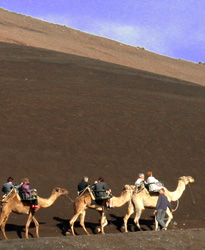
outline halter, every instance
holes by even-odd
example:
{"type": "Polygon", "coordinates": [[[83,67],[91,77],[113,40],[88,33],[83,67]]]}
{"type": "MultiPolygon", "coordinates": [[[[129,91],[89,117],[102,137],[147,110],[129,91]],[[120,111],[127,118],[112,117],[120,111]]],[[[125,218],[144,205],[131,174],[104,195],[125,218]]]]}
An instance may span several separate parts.
{"type": "Polygon", "coordinates": [[[194,205],[196,203],[194,199],[192,191],[190,186],[188,182],[188,184],[189,188],[192,199],[194,205]]]}
{"type": "MultiPolygon", "coordinates": [[[[188,184],[187,184],[189,187],[190,192],[192,199],[194,205],[196,203],[192,192],[191,187],[189,184],[190,183],[188,179],[188,184]]],[[[185,184],[186,186],[186,181],[185,184]]]]}

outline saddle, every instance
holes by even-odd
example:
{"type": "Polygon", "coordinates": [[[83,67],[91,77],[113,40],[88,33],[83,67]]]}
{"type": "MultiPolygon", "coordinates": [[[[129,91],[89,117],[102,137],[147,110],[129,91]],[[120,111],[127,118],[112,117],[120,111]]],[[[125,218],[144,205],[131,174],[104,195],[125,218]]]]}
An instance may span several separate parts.
{"type": "Polygon", "coordinates": [[[19,195],[22,201],[29,201],[36,200],[38,197],[37,191],[35,190],[27,191],[23,191],[19,189],[17,189],[19,195]]]}
{"type": "Polygon", "coordinates": [[[164,183],[160,181],[161,182],[153,183],[146,184],[146,187],[150,194],[158,194],[160,189],[164,187],[164,183]]]}

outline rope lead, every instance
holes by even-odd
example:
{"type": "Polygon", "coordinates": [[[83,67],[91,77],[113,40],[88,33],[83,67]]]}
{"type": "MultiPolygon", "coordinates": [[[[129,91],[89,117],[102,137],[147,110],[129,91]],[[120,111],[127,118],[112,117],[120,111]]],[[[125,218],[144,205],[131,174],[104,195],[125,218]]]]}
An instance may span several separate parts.
{"type": "Polygon", "coordinates": [[[194,199],[192,191],[190,186],[188,182],[188,184],[189,188],[192,199],[194,205],[196,203],[194,199]]]}

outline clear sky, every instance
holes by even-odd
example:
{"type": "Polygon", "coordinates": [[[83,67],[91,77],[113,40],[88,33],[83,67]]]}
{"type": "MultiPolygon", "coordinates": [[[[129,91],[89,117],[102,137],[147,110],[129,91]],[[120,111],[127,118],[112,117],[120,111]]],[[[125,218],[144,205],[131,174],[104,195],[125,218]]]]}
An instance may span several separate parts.
{"type": "Polygon", "coordinates": [[[205,62],[205,0],[0,0],[0,7],[4,8],[8,10],[27,15],[54,23],[60,24],[92,34],[112,39],[130,45],[143,47],[147,50],[171,57],[184,59],[198,63],[200,61],[205,62]]]}

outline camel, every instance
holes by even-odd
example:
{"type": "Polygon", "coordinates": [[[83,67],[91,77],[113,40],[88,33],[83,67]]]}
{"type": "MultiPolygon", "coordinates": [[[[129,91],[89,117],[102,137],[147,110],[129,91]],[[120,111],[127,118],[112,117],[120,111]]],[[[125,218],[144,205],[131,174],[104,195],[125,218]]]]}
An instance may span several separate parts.
{"type": "MultiPolygon", "coordinates": [[[[2,203],[2,207],[0,219],[0,227],[4,237],[6,240],[8,239],[5,232],[5,226],[7,222],[9,216],[11,212],[17,213],[20,214],[28,214],[28,217],[25,228],[25,235],[27,239],[28,237],[28,231],[31,221],[33,220],[36,230],[36,237],[40,238],[39,237],[39,224],[37,220],[34,216],[35,214],[39,209],[35,209],[31,208],[31,204],[30,201],[21,201],[21,199],[17,191],[14,187],[9,194],[1,201],[2,203]]],[[[68,191],[64,189],[60,188],[54,188],[50,197],[46,199],[44,198],[39,197],[37,198],[38,202],[38,205],[42,208],[46,208],[54,204],[54,203],[57,199],[59,197],[63,195],[68,194],[68,191]]]]}
{"type": "MultiPolygon", "coordinates": [[[[137,227],[141,230],[141,228],[139,224],[139,220],[142,213],[145,208],[155,208],[157,203],[158,198],[158,194],[152,195],[151,196],[146,187],[139,192],[135,192],[133,195],[132,199],[129,203],[127,213],[124,218],[124,226],[125,232],[128,232],[127,227],[127,222],[129,218],[134,212],[135,210],[135,216],[134,221],[137,227]]],[[[180,177],[178,181],[178,185],[175,191],[171,192],[165,188],[165,194],[170,202],[173,201],[178,201],[179,199],[182,195],[188,183],[193,183],[194,179],[190,176],[182,176],[184,177],[180,177]]],[[[166,223],[166,229],[173,218],[173,216],[170,210],[168,209],[167,208],[166,212],[168,216],[168,219],[166,223]]],[[[158,226],[158,222],[155,225],[155,230],[157,230],[158,226]]]]}
{"type": "MultiPolygon", "coordinates": [[[[89,234],[87,230],[86,230],[84,222],[86,211],[87,208],[94,209],[98,211],[100,213],[101,217],[100,230],[103,235],[104,233],[104,228],[108,223],[105,214],[106,208],[106,201],[108,200],[103,200],[102,205],[92,204],[92,200],[94,200],[95,199],[90,189],[88,187],[85,192],[81,195],[76,198],[74,202],[74,215],[70,221],[71,232],[74,237],[75,235],[74,228],[74,224],[78,217],[80,216],[80,224],[83,229],[88,236],[89,234]]],[[[121,194],[119,197],[115,197],[115,196],[110,199],[111,203],[114,207],[120,207],[122,206],[130,200],[135,189],[135,186],[129,185],[125,185],[121,194]]]]}

